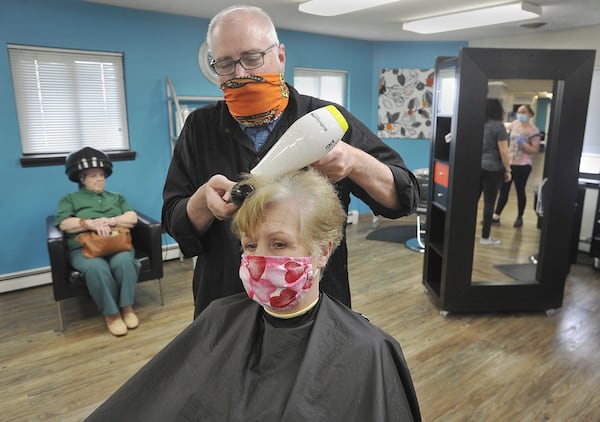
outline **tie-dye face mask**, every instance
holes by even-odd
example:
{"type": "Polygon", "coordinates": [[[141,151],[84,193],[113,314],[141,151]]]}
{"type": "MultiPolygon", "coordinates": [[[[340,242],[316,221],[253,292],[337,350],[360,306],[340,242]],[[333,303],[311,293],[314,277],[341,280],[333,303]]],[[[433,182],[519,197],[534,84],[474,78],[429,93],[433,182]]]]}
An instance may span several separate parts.
{"type": "Polygon", "coordinates": [[[224,98],[231,115],[240,123],[248,127],[252,127],[271,123],[277,119],[283,112],[287,106],[289,99],[289,90],[285,82],[282,74],[263,74],[232,78],[224,82],[221,87],[224,93],[224,98]]]}

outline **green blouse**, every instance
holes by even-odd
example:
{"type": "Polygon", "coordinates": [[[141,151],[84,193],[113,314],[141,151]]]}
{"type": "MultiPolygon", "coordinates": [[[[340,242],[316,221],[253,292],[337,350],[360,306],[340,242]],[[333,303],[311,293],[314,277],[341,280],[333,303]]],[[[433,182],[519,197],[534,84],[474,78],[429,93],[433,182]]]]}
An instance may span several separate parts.
{"type": "MultiPolygon", "coordinates": [[[[106,191],[98,193],[82,187],[79,191],[67,194],[59,201],[54,223],[57,227],[65,219],[70,217],[89,218],[93,219],[103,217],[109,218],[121,215],[125,212],[133,210],[122,195],[114,192],[106,191]]],[[[79,248],[82,245],[74,239],[78,234],[70,234],[68,237],[68,242],[71,249],[79,248]]]]}

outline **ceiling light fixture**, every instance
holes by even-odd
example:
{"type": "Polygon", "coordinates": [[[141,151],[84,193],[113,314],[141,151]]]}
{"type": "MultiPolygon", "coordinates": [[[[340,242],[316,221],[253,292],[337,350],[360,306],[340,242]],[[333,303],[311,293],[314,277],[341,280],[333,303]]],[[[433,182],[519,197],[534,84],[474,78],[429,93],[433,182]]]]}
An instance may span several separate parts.
{"type": "Polygon", "coordinates": [[[402,25],[403,30],[425,34],[444,32],[486,26],[535,18],[541,16],[541,7],[535,4],[523,0],[522,2],[490,7],[443,15],[407,22],[402,25]]]}
{"type": "Polygon", "coordinates": [[[299,3],[298,10],[304,13],[322,16],[335,16],[349,13],[399,1],[400,0],[311,0],[300,4],[299,3]]]}

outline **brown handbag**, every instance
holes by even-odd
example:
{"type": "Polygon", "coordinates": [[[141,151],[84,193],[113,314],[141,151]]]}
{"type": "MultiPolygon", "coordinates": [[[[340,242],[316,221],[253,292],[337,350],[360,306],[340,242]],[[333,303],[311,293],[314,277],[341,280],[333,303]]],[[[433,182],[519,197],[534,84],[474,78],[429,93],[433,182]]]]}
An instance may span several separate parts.
{"type": "Polygon", "coordinates": [[[84,257],[89,258],[101,257],[111,255],[119,252],[133,250],[130,230],[124,227],[117,226],[113,228],[111,234],[107,236],[102,236],[96,233],[92,228],[84,224],[84,219],[80,219],[80,225],[90,231],[78,235],[75,239],[83,245],[82,253],[84,257]]]}

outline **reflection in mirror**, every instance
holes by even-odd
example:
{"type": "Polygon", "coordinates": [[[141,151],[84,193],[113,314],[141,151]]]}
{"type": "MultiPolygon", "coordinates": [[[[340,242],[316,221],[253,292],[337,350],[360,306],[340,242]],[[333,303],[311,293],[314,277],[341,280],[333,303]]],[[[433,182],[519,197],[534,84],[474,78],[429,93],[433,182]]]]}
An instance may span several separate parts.
{"type": "MultiPolygon", "coordinates": [[[[508,198],[500,216],[499,223],[492,223],[490,238],[499,240],[500,244],[481,244],[481,240],[484,203],[482,194],[477,204],[476,235],[474,242],[474,249],[472,273],[471,279],[473,284],[480,283],[497,283],[506,284],[516,282],[535,280],[535,257],[539,249],[540,231],[538,224],[538,214],[535,209],[537,192],[544,178],[544,154],[549,145],[546,145],[551,110],[553,81],[548,80],[516,79],[488,80],[488,98],[497,98],[502,105],[505,127],[510,131],[517,116],[517,111],[521,105],[529,105],[535,114],[528,122],[540,131],[538,154],[532,154],[531,171],[528,176],[526,167],[513,168],[513,179],[510,183],[508,198]],[[525,192],[526,200],[521,227],[514,227],[518,214],[518,201],[514,178],[522,182],[526,176],[525,192]]],[[[514,159],[520,155],[520,149],[516,140],[517,129],[520,123],[516,123],[513,130],[506,135],[509,140],[509,150],[514,159]]],[[[527,163],[522,159],[516,161],[511,165],[527,163]]]]}
{"type": "Polygon", "coordinates": [[[452,116],[454,104],[456,96],[456,76],[454,68],[450,68],[446,69],[441,69],[438,73],[437,112],[438,115],[452,116]]]}

